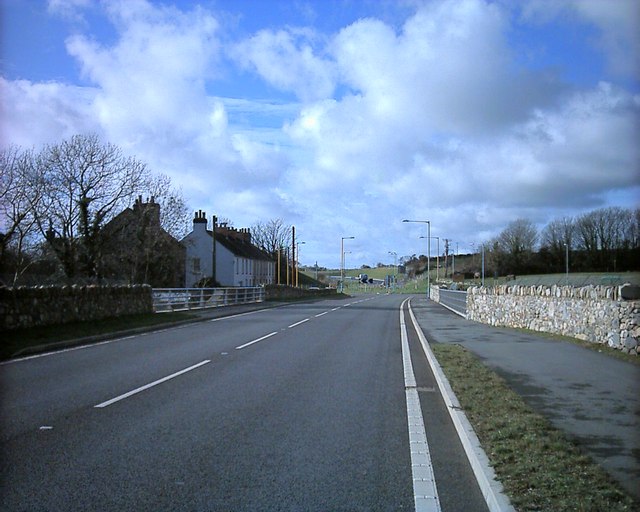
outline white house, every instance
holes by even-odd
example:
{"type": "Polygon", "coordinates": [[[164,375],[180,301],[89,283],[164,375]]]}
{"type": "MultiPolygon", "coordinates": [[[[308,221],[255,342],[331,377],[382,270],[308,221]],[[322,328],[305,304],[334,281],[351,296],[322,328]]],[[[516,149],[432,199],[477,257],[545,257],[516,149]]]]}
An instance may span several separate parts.
{"type": "Polygon", "coordinates": [[[223,287],[235,287],[256,286],[274,283],[275,269],[275,261],[266,253],[251,243],[250,229],[236,229],[229,227],[225,224],[215,227],[215,251],[213,243],[213,231],[207,229],[207,221],[205,212],[197,211],[193,221],[193,231],[186,236],[181,242],[186,248],[185,282],[186,287],[193,287],[204,278],[210,278],[213,274],[213,262],[215,253],[215,279],[223,287]]]}

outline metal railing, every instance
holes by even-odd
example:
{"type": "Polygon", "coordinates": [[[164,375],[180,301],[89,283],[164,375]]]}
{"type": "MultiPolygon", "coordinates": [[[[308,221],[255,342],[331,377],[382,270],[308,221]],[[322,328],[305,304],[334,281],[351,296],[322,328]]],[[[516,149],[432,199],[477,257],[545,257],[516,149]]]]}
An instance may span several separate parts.
{"type": "Polygon", "coordinates": [[[265,298],[265,289],[261,287],[244,287],[242,288],[154,288],[152,292],[154,312],[167,312],[211,308],[232,305],[263,302],[265,298]]]}
{"type": "Polygon", "coordinates": [[[467,297],[467,291],[462,291],[439,289],[439,303],[452,310],[462,316],[466,317],[467,311],[466,299],[467,297]]]}

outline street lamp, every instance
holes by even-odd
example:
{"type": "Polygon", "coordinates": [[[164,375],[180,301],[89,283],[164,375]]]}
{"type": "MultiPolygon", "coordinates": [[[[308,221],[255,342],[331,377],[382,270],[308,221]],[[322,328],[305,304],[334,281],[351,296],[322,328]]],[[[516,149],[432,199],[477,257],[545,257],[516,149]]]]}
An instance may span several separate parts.
{"type": "Polygon", "coordinates": [[[427,235],[428,243],[427,266],[427,288],[426,293],[427,299],[430,299],[430,241],[431,237],[430,230],[430,220],[410,220],[406,219],[401,222],[410,223],[426,223],[428,227],[428,231],[427,235]]]}
{"type": "Polygon", "coordinates": [[[564,243],[565,249],[565,259],[566,283],[567,287],[569,284],[569,245],[568,243],[564,243]]]}
{"type": "Polygon", "coordinates": [[[390,255],[394,255],[394,279],[393,288],[394,292],[396,290],[397,276],[397,269],[398,271],[397,262],[397,252],[392,251],[388,251],[390,255]]]}
{"type": "Polygon", "coordinates": [[[340,292],[341,294],[343,290],[344,274],[344,240],[355,239],[354,235],[349,237],[341,237],[341,261],[340,288],[340,292]]]}

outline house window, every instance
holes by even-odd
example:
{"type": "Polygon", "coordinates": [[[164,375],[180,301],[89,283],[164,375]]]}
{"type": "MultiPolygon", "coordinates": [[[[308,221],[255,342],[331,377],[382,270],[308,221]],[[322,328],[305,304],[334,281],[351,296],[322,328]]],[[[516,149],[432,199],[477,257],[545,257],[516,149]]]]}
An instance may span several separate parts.
{"type": "Polygon", "coordinates": [[[200,258],[193,258],[192,261],[192,272],[195,273],[199,273],[201,270],[201,262],[200,258]]]}

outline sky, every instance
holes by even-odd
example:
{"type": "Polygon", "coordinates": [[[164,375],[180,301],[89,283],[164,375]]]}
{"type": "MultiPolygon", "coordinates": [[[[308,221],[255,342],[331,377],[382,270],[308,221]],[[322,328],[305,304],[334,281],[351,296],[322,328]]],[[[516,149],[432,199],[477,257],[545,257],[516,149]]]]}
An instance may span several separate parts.
{"type": "Polygon", "coordinates": [[[217,0],[185,1],[109,0],[0,0],[0,146],[40,147],[80,133],[94,133],[172,179],[192,209],[230,220],[237,229],[278,218],[295,227],[302,264],[339,268],[342,237],[348,267],[393,262],[396,255],[427,254],[427,223],[402,223],[402,219],[429,221],[432,257],[448,238],[454,251],[470,252],[500,233],[510,222],[524,217],[542,228],[552,220],[610,206],[640,207],[640,4],[635,0],[217,0]]]}

